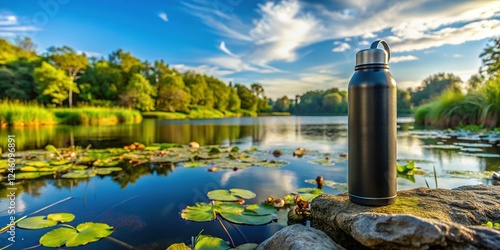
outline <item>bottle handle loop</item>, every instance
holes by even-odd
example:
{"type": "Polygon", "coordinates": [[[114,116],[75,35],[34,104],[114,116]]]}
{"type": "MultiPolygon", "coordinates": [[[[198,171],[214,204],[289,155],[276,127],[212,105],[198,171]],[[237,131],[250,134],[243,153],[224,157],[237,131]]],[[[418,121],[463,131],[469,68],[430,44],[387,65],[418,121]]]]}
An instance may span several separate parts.
{"type": "Polygon", "coordinates": [[[375,41],[371,44],[370,50],[371,49],[377,49],[378,45],[381,44],[382,44],[385,50],[388,54],[388,62],[390,59],[390,49],[388,43],[384,40],[377,40],[375,41]]]}

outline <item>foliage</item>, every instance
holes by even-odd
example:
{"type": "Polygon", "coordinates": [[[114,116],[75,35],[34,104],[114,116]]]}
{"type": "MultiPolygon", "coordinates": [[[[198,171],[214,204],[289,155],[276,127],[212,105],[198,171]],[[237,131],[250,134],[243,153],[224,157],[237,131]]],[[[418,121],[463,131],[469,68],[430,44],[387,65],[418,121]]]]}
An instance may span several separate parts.
{"type": "Polygon", "coordinates": [[[452,92],[460,92],[460,88],[459,84],[463,82],[459,77],[451,73],[439,73],[430,76],[423,80],[420,87],[417,88],[416,92],[412,95],[411,100],[414,105],[419,105],[430,102],[448,90],[452,92]]]}
{"type": "Polygon", "coordinates": [[[121,104],[130,108],[134,108],[138,109],[142,111],[151,111],[155,109],[155,105],[154,100],[152,97],[156,96],[156,89],[152,86],[148,80],[144,78],[141,74],[136,73],[131,76],[130,80],[125,89],[124,93],[120,96],[121,104]]]}
{"type": "Polygon", "coordinates": [[[74,247],[88,244],[89,243],[97,241],[112,234],[113,228],[107,224],[101,223],[86,222],[79,224],[76,228],[70,227],[63,227],[55,229],[47,233],[40,238],[40,245],[47,247],[59,247],[63,245],[67,247],[74,247]]]}
{"type": "Polygon", "coordinates": [[[11,125],[15,126],[34,125],[53,124],[57,123],[57,119],[53,113],[39,104],[35,102],[25,103],[18,101],[11,101],[5,100],[0,102],[0,127],[11,125]]]}
{"type": "Polygon", "coordinates": [[[47,63],[43,61],[41,66],[35,69],[35,81],[41,91],[42,95],[46,95],[52,97],[52,102],[60,105],[61,107],[64,100],[69,98],[68,91],[72,90],[74,92],[79,93],[78,87],[76,85],[65,73],[63,70],[58,69],[47,63]]]}

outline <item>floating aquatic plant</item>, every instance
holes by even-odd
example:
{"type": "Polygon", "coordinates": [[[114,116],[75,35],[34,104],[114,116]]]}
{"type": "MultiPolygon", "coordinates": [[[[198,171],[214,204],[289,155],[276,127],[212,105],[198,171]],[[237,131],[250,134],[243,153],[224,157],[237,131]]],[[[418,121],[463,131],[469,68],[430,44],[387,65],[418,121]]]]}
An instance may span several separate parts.
{"type": "Polygon", "coordinates": [[[47,247],[60,247],[64,245],[67,247],[74,247],[88,244],[89,243],[97,241],[112,234],[114,228],[104,223],[85,222],[80,224],[75,228],[70,226],[58,228],[51,231],[47,233],[40,238],[40,245],[47,247]]]}
{"type": "Polygon", "coordinates": [[[55,213],[53,214],[49,214],[46,216],[35,216],[24,219],[17,223],[17,227],[25,229],[39,229],[51,227],[55,226],[60,222],[69,222],[73,221],[75,217],[73,214],[69,213],[55,213]]]}

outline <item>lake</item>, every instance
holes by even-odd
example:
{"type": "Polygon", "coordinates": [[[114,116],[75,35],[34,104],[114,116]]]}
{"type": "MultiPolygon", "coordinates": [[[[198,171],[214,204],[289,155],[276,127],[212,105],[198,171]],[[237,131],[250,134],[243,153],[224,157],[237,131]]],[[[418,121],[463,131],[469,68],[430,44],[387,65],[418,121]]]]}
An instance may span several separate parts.
{"type": "MultiPolygon", "coordinates": [[[[278,158],[290,162],[287,166],[276,168],[253,167],[239,170],[206,171],[208,167],[186,168],[179,165],[153,169],[147,163],[113,176],[99,176],[87,179],[54,179],[50,177],[21,182],[17,190],[16,216],[21,217],[69,196],[73,198],[46,209],[38,215],[61,212],[69,212],[77,215],[73,225],[88,221],[107,223],[114,227],[113,238],[141,249],[165,249],[171,244],[177,242],[187,242],[200,232],[229,240],[217,221],[199,223],[182,220],[179,212],[188,205],[193,205],[197,202],[208,202],[207,192],[216,189],[242,188],[251,190],[257,194],[255,198],[248,200],[246,204],[259,203],[271,196],[281,197],[303,187],[315,187],[304,181],[320,175],[326,179],[345,184],[347,176],[347,162],[338,160],[333,167],[308,162],[321,153],[329,153],[334,157],[347,152],[347,117],[322,117],[292,116],[286,117],[237,118],[193,120],[160,120],[146,119],[140,124],[128,124],[112,126],[54,126],[34,128],[6,128],[0,130],[1,145],[5,152],[7,135],[15,134],[17,150],[41,149],[50,144],[60,148],[72,145],[96,148],[121,147],[136,142],[148,145],[158,142],[187,144],[193,140],[202,145],[215,145],[236,146],[245,150],[255,145],[259,150],[259,156],[275,159],[271,152],[279,148],[284,154],[278,158]],[[300,158],[291,155],[298,146],[317,152],[300,158]]],[[[466,145],[486,154],[482,158],[458,149],[439,149],[444,145],[480,142],[435,135],[438,131],[419,133],[413,131],[413,118],[398,118],[398,160],[417,160],[415,165],[427,174],[415,176],[415,182],[398,177],[398,190],[418,187],[435,186],[433,171],[435,167],[440,189],[483,183],[488,184],[488,180],[473,174],[485,171],[496,171],[500,164],[499,158],[491,157],[500,153],[499,142],[493,142],[489,145],[466,145]],[[437,145],[436,149],[423,145],[437,145]]],[[[264,226],[250,226],[224,223],[237,245],[247,242],[260,243],[287,224],[280,220],[264,226]]],[[[40,237],[52,229],[34,230],[16,229],[16,242],[12,249],[20,249],[37,245],[40,237]]],[[[8,192],[4,183],[0,189],[0,224],[8,224],[8,192]]],[[[128,249],[117,243],[104,239],[78,249],[128,249]]],[[[324,193],[338,194],[344,191],[324,186],[324,193]]],[[[0,234],[0,247],[8,245],[7,234],[0,234]]],[[[286,217],[286,211],[279,211],[278,218],[286,217]]]]}

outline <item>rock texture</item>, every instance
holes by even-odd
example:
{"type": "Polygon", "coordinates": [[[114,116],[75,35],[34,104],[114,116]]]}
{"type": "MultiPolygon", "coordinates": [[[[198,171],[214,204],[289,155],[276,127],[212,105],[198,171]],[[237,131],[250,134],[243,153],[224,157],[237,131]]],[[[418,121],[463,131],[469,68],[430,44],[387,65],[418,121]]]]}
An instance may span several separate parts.
{"type": "Polygon", "coordinates": [[[327,235],[323,232],[319,230],[298,224],[286,227],[277,232],[272,236],[257,247],[256,250],[267,250],[278,249],[297,250],[345,250],[344,248],[337,244],[327,235]]]}
{"type": "Polygon", "coordinates": [[[361,206],[350,202],[347,194],[335,196],[331,195],[323,195],[313,200],[311,209],[312,213],[311,226],[321,230],[347,249],[444,249],[500,249],[500,231],[479,226],[487,221],[500,222],[500,186],[493,186],[477,185],[475,186],[466,186],[451,190],[422,188],[398,192],[398,198],[395,204],[382,207],[373,207],[361,206]]]}

